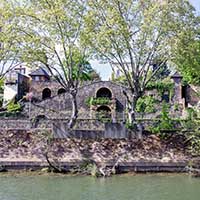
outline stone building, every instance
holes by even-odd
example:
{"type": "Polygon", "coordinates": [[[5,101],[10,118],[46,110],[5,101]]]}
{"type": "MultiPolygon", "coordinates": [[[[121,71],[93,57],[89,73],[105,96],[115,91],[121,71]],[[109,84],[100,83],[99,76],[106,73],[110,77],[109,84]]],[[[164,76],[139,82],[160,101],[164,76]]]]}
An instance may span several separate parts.
{"type": "Polygon", "coordinates": [[[6,74],[4,87],[3,102],[3,106],[5,106],[11,101],[15,99],[18,100],[22,99],[24,95],[29,92],[29,84],[30,79],[28,76],[29,70],[27,67],[19,65],[21,66],[17,67],[16,67],[9,71],[10,72],[6,74]]]}
{"type": "MultiPolygon", "coordinates": [[[[79,118],[84,119],[94,119],[98,117],[105,118],[110,118],[111,122],[115,122],[118,120],[123,120],[125,110],[126,102],[125,96],[123,94],[123,89],[129,91],[127,87],[108,81],[98,81],[94,82],[87,82],[83,85],[79,87],[77,98],[79,113],[79,118]],[[104,116],[99,116],[102,114],[104,116]]],[[[32,81],[30,85],[29,93],[31,93],[32,98],[31,109],[30,113],[31,117],[44,116],[47,118],[56,119],[62,119],[70,117],[71,109],[71,101],[70,96],[60,84],[54,80],[51,79],[46,72],[42,69],[38,69],[38,70],[30,74],[32,81]]]]}
{"type": "MultiPolygon", "coordinates": [[[[79,119],[98,119],[104,121],[105,119],[109,119],[113,122],[125,121],[126,99],[123,93],[124,89],[129,95],[129,89],[122,85],[109,81],[97,81],[95,82],[85,82],[84,85],[80,86],[78,91],[77,98],[79,113],[79,119]]],[[[27,104],[28,109],[30,117],[34,118],[38,116],[43,117],[50,119],[65,119],[70,117],[71,113],[71,101],[70,96],[60,84],[51,78],[45,70],[40,68],[30,74],[31,80],[29,89],[29,93],[32,97],[31,104],[27,104]]],[[[197,105],[200,99],[196,92],[192,86],[182,86],[182,76],[177,73],[171,76],[172,81],[174,84],[174,91],[171,100],[168,93],[164,94],[159,100],[160,102],[164,99],[172,105],[179,105],[179,112],[175,111],[171,108],[171,114],[176,117],[182,115],[184,109],[188,107],[192,107],[197,105]]],[[[158,104],[157,106],[157,114],[153,113],[150,115],[146,115],[147,118],[157,117],[160,113],[160,109],[158,104]]],[[[158,99],[156,90],[146,91],[146,95],[157,97],[158,99]]]]}

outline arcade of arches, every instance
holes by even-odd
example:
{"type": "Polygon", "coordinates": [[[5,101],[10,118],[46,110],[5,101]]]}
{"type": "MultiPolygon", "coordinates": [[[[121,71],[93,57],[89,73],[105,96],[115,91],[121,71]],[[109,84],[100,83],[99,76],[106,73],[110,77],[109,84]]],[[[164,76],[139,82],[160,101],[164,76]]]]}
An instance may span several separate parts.
{"type": "MultiPolygon", "coordinates": [[[[101,105],[96,107],[96,115],[97,119],[105,119],[111,121],[115,121],[114,117],[115,115],[115,108],[116,106],[112,104],[116,104],[114,103],[116,102],[110,101],[109,105],[101,105]]],[[[96,98],[107,98],[111,100],[113,98],[113,94],[112,94],[111,90],[105,87],[101,87],[103,88],[98,89],[96,93],[96,98]]]]}

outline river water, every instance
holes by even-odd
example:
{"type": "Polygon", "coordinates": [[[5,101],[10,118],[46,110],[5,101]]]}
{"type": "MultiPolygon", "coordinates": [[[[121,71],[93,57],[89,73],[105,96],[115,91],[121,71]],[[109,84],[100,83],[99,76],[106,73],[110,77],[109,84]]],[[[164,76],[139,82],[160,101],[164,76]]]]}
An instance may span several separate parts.
{"type": "Polygon", "coordinates": [[[35,176],[31,175],[21,176],[0,176],[0,200],[200,200],[200,179],[192,178],[188,175],[166,174],[134,175],[125,175],[115,176],[105,179],[102,178],[96,179],[92,177],[70,176],[35,176]]]}

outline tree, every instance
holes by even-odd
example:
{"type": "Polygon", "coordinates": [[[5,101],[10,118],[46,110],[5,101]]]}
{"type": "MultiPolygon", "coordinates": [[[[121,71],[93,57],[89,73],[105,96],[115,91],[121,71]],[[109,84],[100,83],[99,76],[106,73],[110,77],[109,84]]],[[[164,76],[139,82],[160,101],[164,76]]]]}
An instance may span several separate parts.
{"type": "Polygon", "coordinates": [[[183,76],[184,80],[188,83],[198,85],[200,85],[200,72],[199,74],[200,68],[200,27],[198,24],[199,29],[198,30],[194,32],[189,32],[188,30],[188,33],[181,37],[177,44],[174,55],[174,62],[176,65],[177,70],[180,71],[183,76]]]}
{"type": "Polygon", "coordinates": [[[18,52],[17,47],[18,43],[17,39],[17,35],[15,33],[14,28],[16,24],[16,23],[11,4],[7,3],[10,1],[2,0],[0,3],[0,80],[3,79],[6,74],[7,73],[15,67],[21,63],[17,59],[18,52]]]}
{"type": "Polygon", "coordinates": [[[119,0],[111,0],[107,1],[103,0],[89,0],[89,4],[88,13],[85,19],[85,33],[83,38],[86,44],[90,46],[96,57],[111,63],[116,62],[116,66],[125,77],[131,92],[131,96],[125,93],[128,104],[128,113],[129,123],[135,124],[135,115],[137,100],[144,95],[147,85],[156,75],[160,71],[161,67],[167,63],[170,59],[173,46],[176,42],[179,35],[185,32],[184,26],[194,21],[195,17],[193,13],[193,7],[185,0],[168,1],[146,0],[148,1],[138,0],[134,1],[130,0],[123,1],[119,0]],[[156,69],[154,72],[152,66],[157,58],[159,58],[156,69]]]}
{"type": "Polygon", "coordinates": [[[0,79],[0,109],[2,107],[3,101],[3,92],[4,80],[2,79],[0,79]]]}
{"type": "Polygon", "coordinates": [[[98,74],[97,71],[93,69],[89,75],[90,75],[90,79],[93,81],[100,81],[101,79],[100,74],[99,76],[99,72],[98,74]]]}
{"type": "Polygon", "coordinates": [[[21,59],[32,66],[35,65],[45,66],[51,74],[71,96],[72,106],[72,111],[69,123],[69,128],[72,128],[78,115],[77,100],[76,98],[78,87],[81,81],[88,78],[88,68],[89,64],[87,60],[87,51],[85,47],[80,44],[80,37],[83,26],[83,18],[86,9],[86,5],[84,0],[34,0],[27,3],[25,2],[18,9],[18,18],[20,21],[17,32],[21,35],[22,40],[21,45],[21,52],[23,52],[21,59]]]}

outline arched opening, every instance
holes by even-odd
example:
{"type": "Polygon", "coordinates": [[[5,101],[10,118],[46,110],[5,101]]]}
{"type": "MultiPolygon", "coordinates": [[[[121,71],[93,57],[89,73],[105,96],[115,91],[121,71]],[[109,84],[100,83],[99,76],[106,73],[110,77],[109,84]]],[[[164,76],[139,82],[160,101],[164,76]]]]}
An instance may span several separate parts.
{"type": "Polygon", "coordinates": [[[42,98],[43,100],[51,97],[51,90],[49,88],[45,88],[42,93],[42,98]]]}
{"type": "Polygon", "coordinates": [[[57,93],[59,95],[65,93],[67,91],[63,88],[60,88],[57,93]]]}
{"type": "Polygon", "coordinates": [[[112,117],[111,110],[108,106],[101,106],[99,107],[98,107],[96,111],[97,111],[96,113],[97,119],[103,122],[111,122],[112,117]]]}
{"type": "Polygon", "coordinates": [[[98,98],[104,97],[107,98],[111,99],[112,97],[112,93],[108,88],[102,87],[104,88],[101,88],[97,91],[96,96],[98,98]]]}

